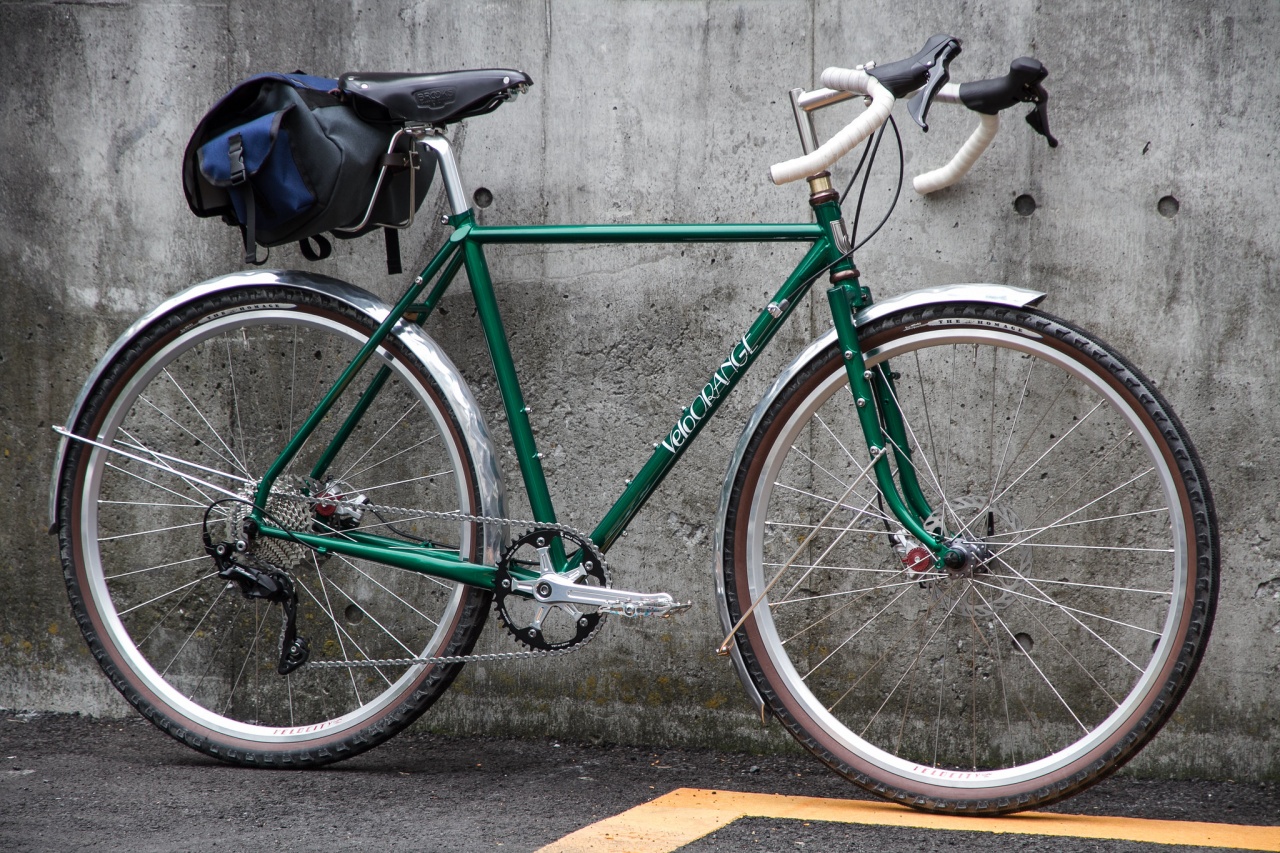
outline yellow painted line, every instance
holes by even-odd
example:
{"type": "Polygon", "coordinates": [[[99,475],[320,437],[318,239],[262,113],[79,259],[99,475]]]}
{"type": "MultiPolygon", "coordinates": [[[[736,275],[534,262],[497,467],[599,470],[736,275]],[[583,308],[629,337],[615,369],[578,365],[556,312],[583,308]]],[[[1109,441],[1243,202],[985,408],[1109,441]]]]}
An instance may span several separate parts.
{"type": "Polygon", "coordinates": [[[753,817],[933,829],[1116,840],[1280,852],[1280,827],[1069,815],[1029,812],[1007,817],[959,817],[929,814],[889,803],[771,795],[695,789],[678,789],[652,801],[579,830],[541,849],[537,853],[670,853],[743,817],[753,817]]]}

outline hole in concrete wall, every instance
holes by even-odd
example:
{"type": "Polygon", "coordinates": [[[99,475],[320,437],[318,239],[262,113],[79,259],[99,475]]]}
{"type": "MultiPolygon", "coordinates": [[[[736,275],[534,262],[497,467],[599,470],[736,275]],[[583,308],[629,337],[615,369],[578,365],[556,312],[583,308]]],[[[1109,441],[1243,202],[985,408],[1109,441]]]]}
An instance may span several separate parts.
{"type": "Polygon", "coordinates": [[[1013,647],[1015,651],[1019,651],[1029,655],[1033,648],[1034,642],[1030,635],[1023,632],[1018,632],[1013,639],[1013,647]]]}
{"type": "Polygon", "coordinates": [[[364,616],[362,609],[355,604],[351,604],[344,610],[344,616],[348,623],[355,624],[363,620],[364,616]]]}
{"type": "Polygon", "coordinates": [[[480,208],[486,208],[492,204],[494,198],[492,192],[485,187],[478,187],[473,194],[473,200],[476,206],[480,208]]]}
{"type": "Polygon", "coordinates": [[[1180,206],[1179,202],[1173,195],[1167,195],[1159,199],[1156,206],[1158,213],[1166,218],[1172,218],[1178,213],[1180,206]]]}
{"type": "Polygon", "coordinates": [[[1029,216],[1036,210],[1036,201],[1030,194],[1023,194],[1016,197],[1013,204],[1016,211],[1019,215],[1025,216],[1029,216]]]}

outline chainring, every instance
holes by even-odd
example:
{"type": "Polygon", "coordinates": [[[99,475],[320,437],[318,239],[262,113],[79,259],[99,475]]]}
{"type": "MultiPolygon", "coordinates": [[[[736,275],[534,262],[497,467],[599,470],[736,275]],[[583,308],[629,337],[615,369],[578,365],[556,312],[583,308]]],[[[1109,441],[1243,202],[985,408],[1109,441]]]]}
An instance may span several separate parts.
{"type": "Polygon", "coordinates": [[[605,614],[584,606],[541,602],[513,591],[517,576],[512,573],[513,566],[525,569],[520,575],[527,576],[530,570],[545,573],[551,565],[545,557],[559,539],[563,544],[565,553],[571,557],[578,553],[578,559],[570,560],[576,583],[608,587],[605,561],[601,552],[584,536],[562,529],[534,528],[515,540],[504,552],[495,572],[495,608],[500,621],[518,642],[532,650],[543,651],[559,651],[571,648],[588,640],[600,626],[605,614]]]}

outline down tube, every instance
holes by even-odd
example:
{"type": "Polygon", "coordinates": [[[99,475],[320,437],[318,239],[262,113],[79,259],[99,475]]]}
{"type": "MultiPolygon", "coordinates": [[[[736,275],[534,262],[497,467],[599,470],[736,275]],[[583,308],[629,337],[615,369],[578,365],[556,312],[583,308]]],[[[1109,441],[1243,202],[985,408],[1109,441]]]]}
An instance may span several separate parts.
{"type": "Polygon", "coordinates": [[[733,347],[694,400],[683,409],[680,419],[657,444],[652,455],[591,534],[592,539],[602,551],[607,551],[661,483],[781,326],[785,323],[824,267],[831,249],[827,239],[821,239],[814,244],[773,298],[771,305],[778,312],[762,311],[750,328],[733,347]]]}

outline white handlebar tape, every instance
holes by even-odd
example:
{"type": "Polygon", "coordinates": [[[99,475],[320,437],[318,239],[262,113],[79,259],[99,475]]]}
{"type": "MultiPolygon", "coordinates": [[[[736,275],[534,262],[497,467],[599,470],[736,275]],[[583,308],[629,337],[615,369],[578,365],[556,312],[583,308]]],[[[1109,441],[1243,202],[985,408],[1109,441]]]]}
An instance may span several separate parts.
{"type": "Polygon", "coordinates": [[[870,94],[868,87],[870,81],[876,80],[862,69],[847,69],[836,67],[827,67],[821,74],[820,81],[827,88],[859,94],[870,94]]]}
{"type": "Polygon", "coordinates": [[[913,181],[913,186],[916,192],[923,195],[942,189],[960,180],[970,169],[996,136],[999,126],[998,115],[979,114],[979,125],[948,164],[939,168],[919,175],[913,181]]]}
{"type": "Polygon", "coordinates": [[[887,120],[894,102],[894,96],[876,80],[861,70],[829,68],[822,73],[822,83],[829,88],[852,92],[856,94],[870,94],[873,103],[852,122],[821,146],[809,154],[770,167],[770,178],[774,184],[780,185],[816,174],[826,169],[868,137],[887,120]]]}

